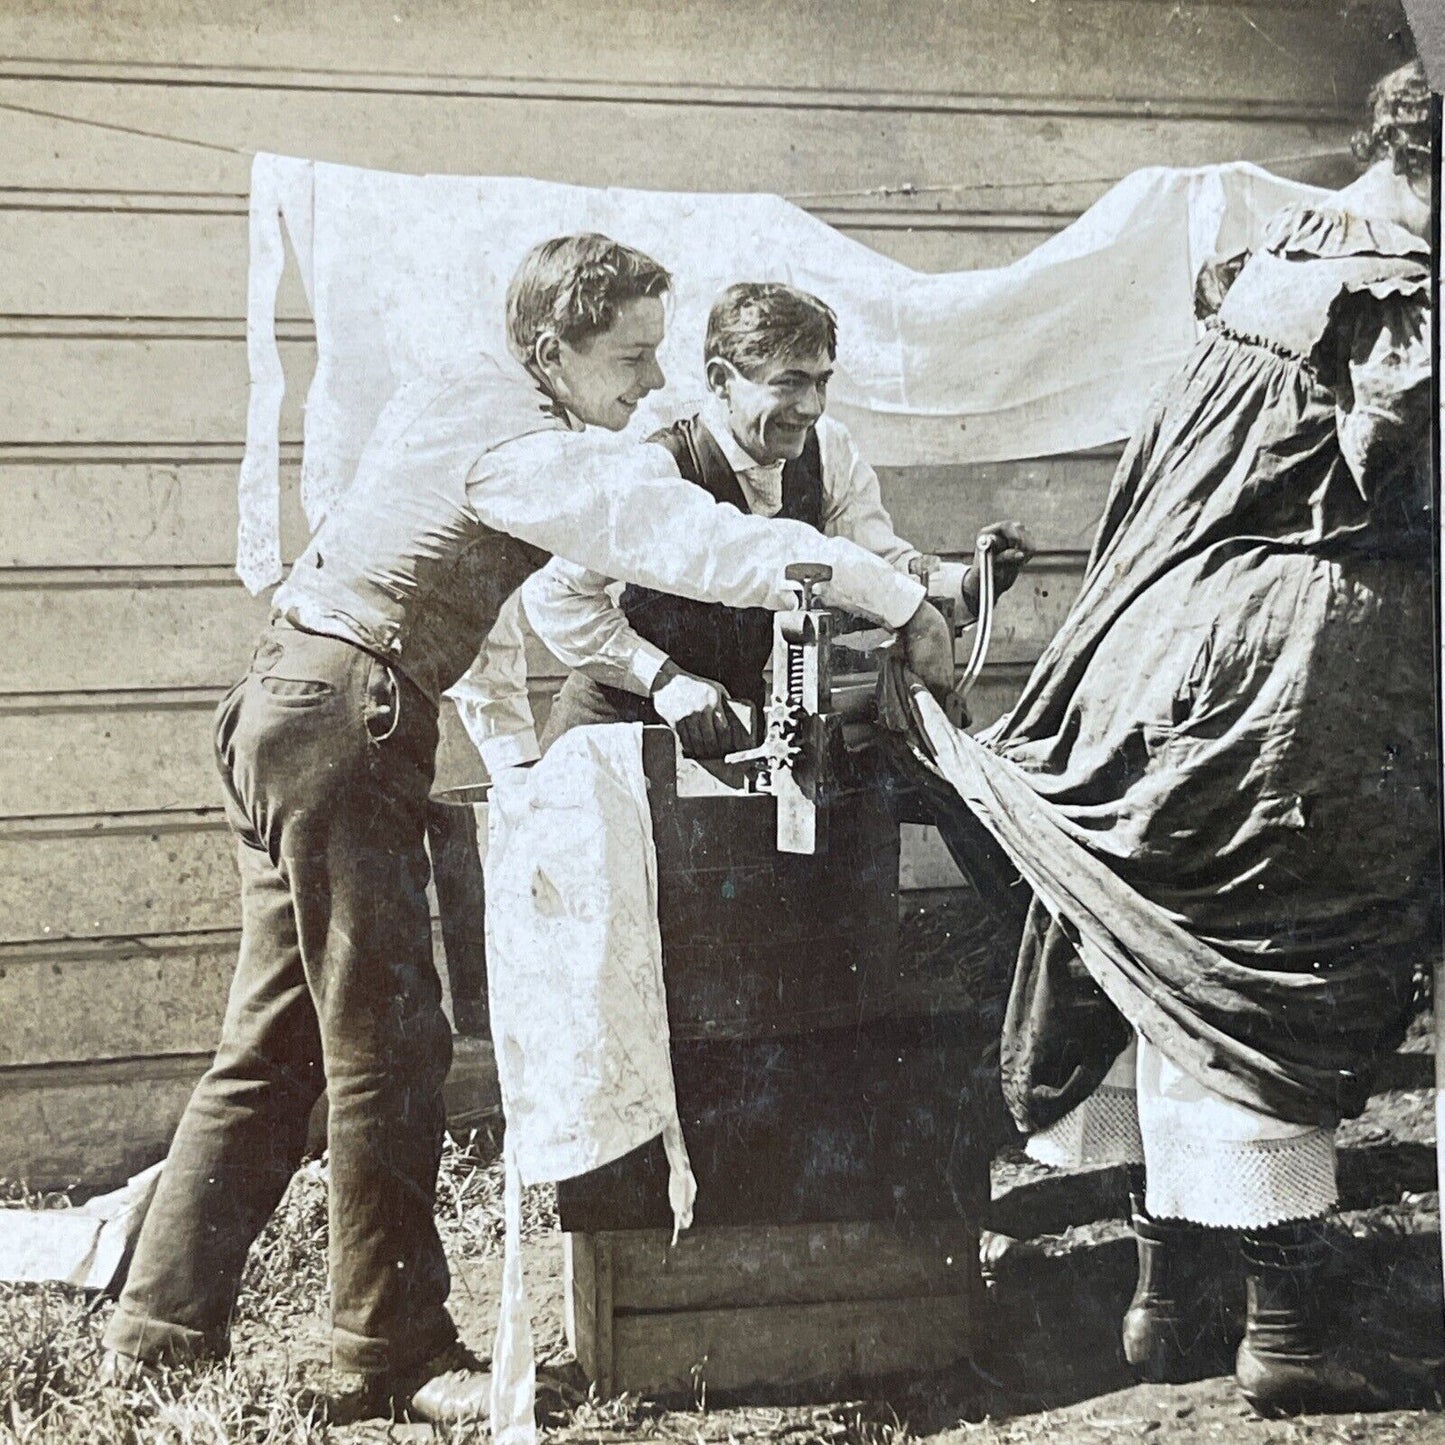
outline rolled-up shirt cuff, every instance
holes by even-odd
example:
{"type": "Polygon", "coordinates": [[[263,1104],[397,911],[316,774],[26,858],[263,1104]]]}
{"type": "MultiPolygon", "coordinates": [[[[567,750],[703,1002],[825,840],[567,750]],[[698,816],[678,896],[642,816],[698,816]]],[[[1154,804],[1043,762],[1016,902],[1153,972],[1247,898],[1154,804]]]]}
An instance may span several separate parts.
{"type": "Polygon", "coordinates": [[[502,770],[537,761],[541,755],[534,729],[528,729],[521,732],[492,736],[478,744],[478,750],[488,774],[494,777],[502,770]]]}
{"type": "Polygon", "coordinates": [[[646,696],[650,694],[657,675],[668,659],[668,655],[662,650],[644,639],[639,643],[628,664],[629,675],[640,686],[642,695],[646,696]]]}
{"type": "Polygon", "coordinates": [[[900,630],[909,622],[926,596],[925,588],[916,578],[885,567],[854,571],[852,576],[840,577],[836,567],[833,580],[825,589],[829,598],[845,608],[871,615],[891,629],[900,630]]]}
{"type": "Polygon", "coordinates": [[[969,572],[967,565],[956,561],[939,560],[927,578],[926,587],[930,599],[956,605],[963,600],[962,585],[969,572]]]}

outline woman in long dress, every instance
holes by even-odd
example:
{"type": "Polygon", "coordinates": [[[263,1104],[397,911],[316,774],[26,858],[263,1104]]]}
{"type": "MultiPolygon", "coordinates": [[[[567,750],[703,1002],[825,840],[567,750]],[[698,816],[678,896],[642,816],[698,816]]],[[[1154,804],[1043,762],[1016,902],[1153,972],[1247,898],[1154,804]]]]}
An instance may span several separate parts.
{"type": "Polygon", "coordinates": [[[1180,946],[1138,950],[1124,970],[1037,898],[1029,910],[1001,1048],[1005,1093],[1037,1159],[1134,1164],[1140,1283],[1123,1325],[1126,1354],[1142,1377],[1171,1380],[1189,1371],[1203,1303],[1187,1284],[1201,1227],[1241,1230],[1249,1313],[1235,1368],[1244,1396],[1266,1413],[1369,1404],[1367,1383],[1337,1361],[1319,1304],[1326,1245],[1321,1220],[1336,1204],[1334,1125],[1364,1108],[1377,1062],[1399,1045],[1410,1016],[1414,970],[1439,947],[1439,900],[1431,572],[1428,90],[1418,64],[1379,82],[1360,149],[1369,169],[1347,189],[1275,216],[1251,257],[1222,272],[1222,300],[1188,361],[1156,397],[1119,467],[1081,594],[1010,715],[982,740],[1041,801],[1066,845],[1107,868],[1119,909],[1180,946]]]}

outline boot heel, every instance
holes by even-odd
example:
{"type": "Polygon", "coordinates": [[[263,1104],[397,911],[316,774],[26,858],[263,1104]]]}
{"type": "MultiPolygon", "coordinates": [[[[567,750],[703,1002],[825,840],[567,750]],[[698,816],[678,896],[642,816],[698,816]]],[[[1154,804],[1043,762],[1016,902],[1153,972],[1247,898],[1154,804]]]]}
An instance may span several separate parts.
{"type": "Polygon", "coordinates": [[[1378,1408],[1387,1402],[1365,1377],[1339,1363],[1326,1349],[1328,1331],[1321,1313],[1320,1280],[1329,1249],[1320,1222],[1302,1221],[1242,1236],[1241,1249],[1246,1269],[1247,1329],[1236,1356],[1236,1383],[1250,1406],[1262,1415],[1275,1418],[1309,1412],[1357,1411],[1378,1408]]]}
{"type": "Polygon", "coordinates": [[[1122,1322],[1121,1333],[1124,1356],[1138,1379],[1148,1383],[1182,1383],[1198,1372],[1195,1345],[1201,1341],[1202,1303],[1197,1278],[1198,1227],[1181,1222],[1156,1220],[1136,1206],[1132,1218],[1138,1251],[1138,1283],[1122,1322]]]}
{"type": "Polygon", "coordinates": [[[1289,1360],[1258,1352],[1246,1342],[1241,1343],[1236,1359],[1236,1383],[1245,1399],[1256,1412],[1265,1418],[1283,1418],[1306,1413],[1336,1413],[1365,1411],[1384,1407],[1389,1402],[1365,1377],[1321,1352],[1289,1360]]]}
{"type": "Polygon", "coordinates": [[[1143,1383],[1176,1384],[1185,1382],[1189,1378],[1191,1364],[1187,1347],[1184,1321],[1174,1314],[1165,1314],[1156,1308],[1144,1305],[1131,1305],[1123,1319],[1121,1333],[1124,1356],[1135,1378],[1143,1383]]]}

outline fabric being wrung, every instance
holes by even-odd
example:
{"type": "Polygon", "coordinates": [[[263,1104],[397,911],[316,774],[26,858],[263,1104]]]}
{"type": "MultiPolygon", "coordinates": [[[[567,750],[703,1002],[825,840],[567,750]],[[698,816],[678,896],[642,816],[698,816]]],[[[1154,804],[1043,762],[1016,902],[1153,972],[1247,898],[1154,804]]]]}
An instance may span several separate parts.
{"type": "Polygon", "coordinates": [[[254,162],[251,199],[252,269],[247,325],[252,391],[242,476],[238,571],[252,592],[279,580],[277,455],[281,380],[274,335],[274,303],[283,255],[281,220],[300,266],[316,322],[317,364],[306,402],[301,501],[313,529],[350,478],[388,397],[409,381],[504,352],[503,301],[507,281],[531,245],[553,235],[596,229],[650,253],[674,273],[676,291],[660,361],[670,385],[640,406],[628,433],[640,440],[705,400],[699,357],[708,309],[720,290],[743,279],[784,281],[821,295],[838,313],[840,352],[828,404],[874,465],[899,466],[1002,460],[1072,451],[1120,440],[1135,426],[1142,397],[1178,363],[1195,339],[1193,280],[1209,255],[1254,244],[1265,219],[1280,205],[1319,193],[1244,163],[1188,170],[1148,169],[1123,179],[1065,230],[1007,268],[934,275],[914,271],[862,245],[779,197],[593,189],[520,178],[410,176],[262,154],[254,162]]]}
{"type": "Polygon", "coordinates": [[[502,1308],[493,1360],[493,1437],[498,1445],[528,1445],[536,1438],[533,1411],[535,1371],[520,1256],[521,1186],[563,1180],[596,1169],[661,1135],[669,1164],[669,1194],[676,1231],[690,1226],[696,1189],[681,1131],[673,1080],[657,906],[657,866],[642,760],[642,727],[582,727],[566,735],[535,767],[499,773],[491,793],[485,866],[487,956],[492,1027],[505,1116],[505,1247],[502,1308]]]}
{"type": "Polygon", "coordinates": [[[1133,1030],[1214,1095],[1289,1123],[1327,1128],[1363,1109],[1378,1060],[1399,1043],[1409,1017],[1415,965],[1438,949],[1440,896],[1430,554],[1428,247],[1408,230],[1324,205],[1289,208],[1273,219],[1186,362],[1153,398],[1116,474],[1080,594],[1007,716],[979,740],[953,735],[931,701],[919,698],[920,732],[956,796],[939,824],[965,856],[972,847],[960,810],[981,820],[1032,890],[1001,1048],[1005,1093],[1018,1125],[1032,1134],[1055,1123],[1098,1087],[1133,1030]]]}

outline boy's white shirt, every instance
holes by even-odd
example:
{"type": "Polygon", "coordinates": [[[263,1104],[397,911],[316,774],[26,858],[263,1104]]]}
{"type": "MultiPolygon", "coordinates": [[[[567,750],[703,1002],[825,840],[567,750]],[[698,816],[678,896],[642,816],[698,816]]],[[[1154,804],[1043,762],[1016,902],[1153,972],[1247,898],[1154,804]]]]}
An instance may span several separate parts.
{"type": "MultiPolygon", "coordinates": [[[[527,624],[564,666],[580,670],[597,681],[647,697],[667,654],[634,631],[616,600],[617,584],[604,574],[558,556],[507,600],[474,666],[449,694],[489,772],[535,760],[539,753],[527,689],[525,639],[527,624]]],[[[896,534],[882,499],[877,474],[862,456],[846,427],[826,414],[817,424],[823,485],[822,534],[850,540],[906,575],[919,551],[896,534]]],[[[736,475],[752,514],[772,518],[782,509],[781,462],[761,467],[734,438],[724,406],[713,400],[700,414],[736,475]]],[[[657,446],[661,466],[677,475],[670,453],[657,446]]]]}

